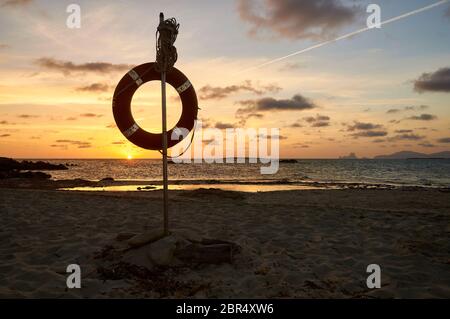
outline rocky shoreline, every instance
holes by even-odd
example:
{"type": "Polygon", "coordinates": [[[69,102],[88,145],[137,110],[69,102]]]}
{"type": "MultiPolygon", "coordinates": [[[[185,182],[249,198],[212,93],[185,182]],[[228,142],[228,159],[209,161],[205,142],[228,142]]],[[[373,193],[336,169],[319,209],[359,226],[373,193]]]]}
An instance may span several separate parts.
{"type": "Polygon", "coordinates": [[[51,178],[51,175],[40,171],[41,170],[47,171],[52,170],[66,170],[69,168],[65,165],[61,164],[52,164],[47,162],[39,161],[34,162],[30,161],[18,161],[10,158],[0,157],[0,179],[21,178],[46,179],[51,178]]]}

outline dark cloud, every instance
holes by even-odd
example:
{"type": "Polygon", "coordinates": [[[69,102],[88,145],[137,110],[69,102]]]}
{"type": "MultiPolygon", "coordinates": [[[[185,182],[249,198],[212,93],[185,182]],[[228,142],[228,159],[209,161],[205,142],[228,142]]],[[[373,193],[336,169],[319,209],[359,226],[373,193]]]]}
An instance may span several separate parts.
{"type": "Polygon", "coordinates": [[[353,125],[348,125],[347,128],[348,131],[364,131],[378,129],[382,128],[382,125],[378,124],[368,123],[366,123],[355,121],[353,125]]]}
{"type": "Polygon", "coordinates": [[[104,116],[100,114],[88,113],[84,113],[79,115],[80,117],[93,118],[98,118],[104,116]]]}
{"type": "Polygon", "coordinates": [[[390,109],[385,113],[389,114],[393,114],[398,113],[402,110],[396,109],[390,109]]]}
{"type": "Polygon", "coordinates": [[[251,25],[250,34],[254,36],[259,34],[262,31],[268,31],[284,38],[293,39],[322,39],[333,35],[340,28],[353,22],[356,18],[357,8],[356,6],[349,7],[344,5],[338,0],[322,0],[318,1],[302,0],[267,0],[257,3],[252,0],[238,0],[238,11],[241,19],[247,22],[251,25]]]}
{"type": "Polygon", "coordinates": [[[438,118],[434,115],[430,114],[422,114],[418,116],[412,116],[407,118],[407,119],[412,120],[429,121],[437,119],[438,118]]]}
{"type": "Polygon", "coordinates": [[[443,143],[447,144],[450,143],[450,137],[445,137],[447,138],[441,138],[436,141],[439,143],[443,143]]]}
{"type": "Polygon", "coordinates": [[[3,121],[0,121],[0,125],[15,125],[15,123],[11,123],[5,120],[1,120],[3,121]]]}
{"type": "Polygon", "coordinates": [[[68,121],[74,121],[78,119],[75,117],[69,117],[65,119],[68,121]]]}
{"type": "Polygon", "coordinates": [[[108,125],[107,124],[106,128],[117,128],[117,125],[114,123],[112,123],[108,125]]]}
{"type": "Polygon", "coordinates": [[[319,121],[314,123],[310,126],[315,127],[326,127],[330,126],[330,123],[328,122],[319,121]]]}
{"type": "Polygon", "coordinates": [[[38,118],[39,116],[36,115],[22,114],[18,116],[19,118],[26,119],[38,118]]]}
{"type": "Polygon", "coordinates": [[[425,105],[420,105],[418,106],[406,106],[404,109],[408,111],[420,110],[424,110],[429,108],[429,106],[425,105]]]}
{"type": "Polygon", "coordinates": [[[311,127],[326,127],[330,125],[329,121],[331,117],[317,114],[315,117],[311,116],[309,117],[305,117],[304,119],[306,122],[311,124],[311,127]]]}
{"type": "Polygon", "coordinates": [[[316,105],[308,99],[297,93],[292,99],[282,99],[278,100],[274,98],[269,97],[256,100],[249,100],[240,102],[241,105],[246,105],[248,110],[252,110],[264,112],[265,111],[284,111],[297,111],[316,108],[316,105]]]}
{"type": "Polygon", "coordinates": [[[311,127],[326,127],[330,125],[329,121],[331,117],[317,114],[315,117],[311,116],[309,117],[305,117],[304,119],[307,123],[311,124],[311,127]]]}
{"type": "Polygon", "coordinates": [[[423,142],[425,143],[420,143],[417,145],[424,147],[430,148],[435,147],[435,145],[428,142],[423,142]]]}
{"type": "Polygon", "coordinates": [[[260,95],[269,92],[278,92],[282,89],[276,85],[256,86],[258,87],[253,86],[251,81],[246,81],[239,85],[234,85],[223,87],[213,87],[209,85],[202,87],[199,91],[200,98],[205,100],[210,99],[216,99],[216,100],[225,98],[231,94],[236,93],[240,91],[246,91],[254,93],[260,95]]]}
{"type": "Polygon", "coordinates": [[[0,138],[10,137],[12,135],[10,134],[2,134],[1,136],[0,134],[0,138]]]}
{"type": "Polygon", "coordinates": [[[289,127],[294,128],[299,128],[303,127],[300,123],[296,122],[290,125],[289,126],[289,127]]]}
{"type": "Polygon", "coordinates": [[[88,148],[92,147],[91,143],[89,142],[74,140],[66,139],[62,139],[60,140],[56,140],[55,143],[58,143],[51,146],[54,147],[61,147],[71,145],[71,146],[75,146],[78,148],[88,148]]]}
{"type": "Polygon", "coordinates": [[[356,133],[351,134],[354,138],[365,137],[369,138],[376,137],[382,137],[387,136],[387,132],[385,131],[380,130],[376,131],[369,130],[365,131],[360,131],[356,133]]]}
{"type": "Polygon", "coordinates": [[[305,144],[297,143],[292,146],[295,148],[309,148],[310,146],[305,144]]]}
{"type": "Polygon", "coordinates": [[[264,117],[264,115],[260,113],[250,113],[252,114],[248,114],[247,118],[255,118],[259,119],[264,117]]]}
{"type": "Polygon", "coordinates": [[[395,133],[402,134],[408,133],[412,133],[414,131],[412,130],[403,129],[401,130],[396,130],[395,133]]]}
{"type": "Polygon", "coordinates": [[[420,110],[424,110],[429,108],[429,106],[425,105],[421,105],[417,106],[406,106],[401,109],[397,108],[390,109],[385,113],[390,114],[394,114],[399,113],[405,111],[411,111],[420,110]]]}
{"type": "Polygon", "coordinates": [[[76,144],[81,142],[79,141],[77,141],[65,139],[62,139],[54,141],[57,143],[63,143],[76,144]]]}
{"type": "Polygon", "coordinates": [[[123,141],[119,141],[117,142],[112,142],[113,145],[122,145],[126,143],[123,141]]]}
{"type": "Polygon", "coordinates": [[[5,0],[7,1],[3,1],[3,4],[2,2],[1,7],[19,7],[28,5],[34,1],[32,0],[5,0]]]}
{"type": "Polygon", "coordinates": [[[371,142],[375,143],[384,143],[385,141],[385,139],[376,139],[371,142]]]}
{"type": "Polygon", "coordinates": [[[272,139],[287,140],[288,138],[288,137],[280,135],[271,135],[259,134],[258,137],[260,139],[272,139]]]}
{"type": "Polygon", "coordinates": [[[0,50],[7,49],[10,47],[10,46],[6,44],[0,43],[0,50]]]}
{"type": "Polygon", "coordinates": [[[100,83],[94,83],[90,85],[77,88],[76,90],[82,92],[105,92],[109,91],[110,87],[109,85],[100,83]]]}
{"type": "Polygon", "coordinates": [[[440,131],[434,128],[428,127],[417,127],[419,128],[415,128],[415,130],[422,130],[436,132],[440,131]]]}
{"type": "Polygon", "coordinates": [[[330,117],[329,116],[325,116],[317,114],[315,117],[305,117],[304,120],[309,123],[319,122],[320,121],[329,121],[330,119],[330,117]]]}
{"type": "Polygon", "coordinates": [[[423,136],[422,136],[414,134],[400,134],[390,138],[389,141],[394,141],[405,140],[414,141],[421,140],[425,137],[423,136]]]}
{"type": "Polygon", "coordinates": [[[431,73],[425,73],[420,76],[414,83],[414,90],[420,93],[428,91],[431,92],[450,92],[450,68],[443,68],[431,73]]]}
{"type": "Polygon", "coordinates": [[[225,129],[234,128],[235,126],[234,124],[219,122],[217,122],[214,127],[218,129],[225,129]]]}
{"type": "Polygon", "coordinates": [[[41,67],[48,70],[61,72],[67,76],[73,72],[91,72],[101,74],[106,74],[114,72],[122,71],[126,71],[132,68],[132,65],[122,64],[115,64],[104,62],[97,62],[78,64],[68,61],[57,60],[52,58],[45,57],[35,60],[36,64],[41,67]]]}
{"type": "Polygon", "coordinates": [[[236,118],[240,119],[240,124],[245,126],[246,120],[252,117],[258,118],[262,118],[264,112],[273,111],[300,111],[310,109],[317,107],[313,102],[299,94],[290,99],[280,99],[280,100],[270,97],[268,97],[256,100],[250,100],[240,101],[239,104],[245,107],[237,109],[236,114],[235,113],[236,118]]]}

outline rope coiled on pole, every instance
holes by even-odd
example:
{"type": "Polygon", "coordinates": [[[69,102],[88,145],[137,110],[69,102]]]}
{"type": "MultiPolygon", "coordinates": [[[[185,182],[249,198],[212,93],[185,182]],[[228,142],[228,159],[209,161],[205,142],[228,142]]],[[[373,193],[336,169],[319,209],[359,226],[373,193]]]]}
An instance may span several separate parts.
{"type": "Polygon", "coordinates": [[[156,63],[157,71],[162,72],[169,72],[176,62],[178,57],[176,48],[174,44],[178,35],[179,25],[174,17],[166,20],[162,18],[156,32],[156,63]]]}
{"type": "MultiPolygon", "coordinates": [[[[162,14],[160,16],[160,23],[157,29],[156,36],[156,70],[160,72],[170,72],[177,60],[178,56],[176,47],[174,46],[178,33],[180,25],[175,18],[172,18],[165,20],[162,14]]],[[[176,156],[169,156],[167,155],[170,160],[175,159],[181,157],[190,147],[193,141],[195,134],[195,126],[188,146],[181,153],[176,156]]],[[[162,154],[164,153],[161,150],[158,151],[162,154]]]]}

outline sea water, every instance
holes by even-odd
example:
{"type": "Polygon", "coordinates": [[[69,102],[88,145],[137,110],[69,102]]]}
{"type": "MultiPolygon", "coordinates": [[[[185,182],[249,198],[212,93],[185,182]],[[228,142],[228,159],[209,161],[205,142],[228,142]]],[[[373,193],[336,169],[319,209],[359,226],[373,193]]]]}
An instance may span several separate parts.
{"type": "MultiPolygon", "coordinates": [[[[372,185],[387,185],[437,187],[450,187],[450,159],[419,159],[397,160],[363,160],[301,159],[294,163],[280,163],[280,168],[276,174],[270,175],[260,175],[260,164],[205,164],[169,164],[169,177],[171,182],[181,184],[274,184],[300,184],[304,185],[313,184],[339,184],[352,183],[372,185]]],[[[147,159],[120,160],[112,159],[90,159],[86,160],[76,159],[62,159],[58,160],[52,159],[47,162],[69,164],[69,169],[62,171],[49,171],[53,179],[83,179],[96,181],[108,177],[125,181],[143,181],[151,183],[161,182],[162,169],[161,160],[147,159]]]]}

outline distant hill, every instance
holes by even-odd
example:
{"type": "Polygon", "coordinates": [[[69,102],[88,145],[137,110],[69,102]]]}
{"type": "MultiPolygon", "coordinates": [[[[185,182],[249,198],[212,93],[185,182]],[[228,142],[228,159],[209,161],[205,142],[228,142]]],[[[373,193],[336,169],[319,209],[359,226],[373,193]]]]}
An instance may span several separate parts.
{"type": "Polygon", "coordinates": [[[400,151],[402,152],[398,152],[388,155],[382,155],[376,156],[373,158],[378,159],[401,159],[428,158],[450,158],[450,151],[446,151],[437,153],[428,154],[416,152],[408,151],[400,151]]]}
{"type": "Polygon", "coordinates": [[[350,153],[349,155],[345,156],[340,156],[339,159],[358,159],[358,158],[354,152],[350,153]]]}
{"type": "Polygon", "coordinates": [[[450,151],[444,151],[442,152],[441,152],[430,154],[431,157],[436,158],[450,158],[450,151]]]}

